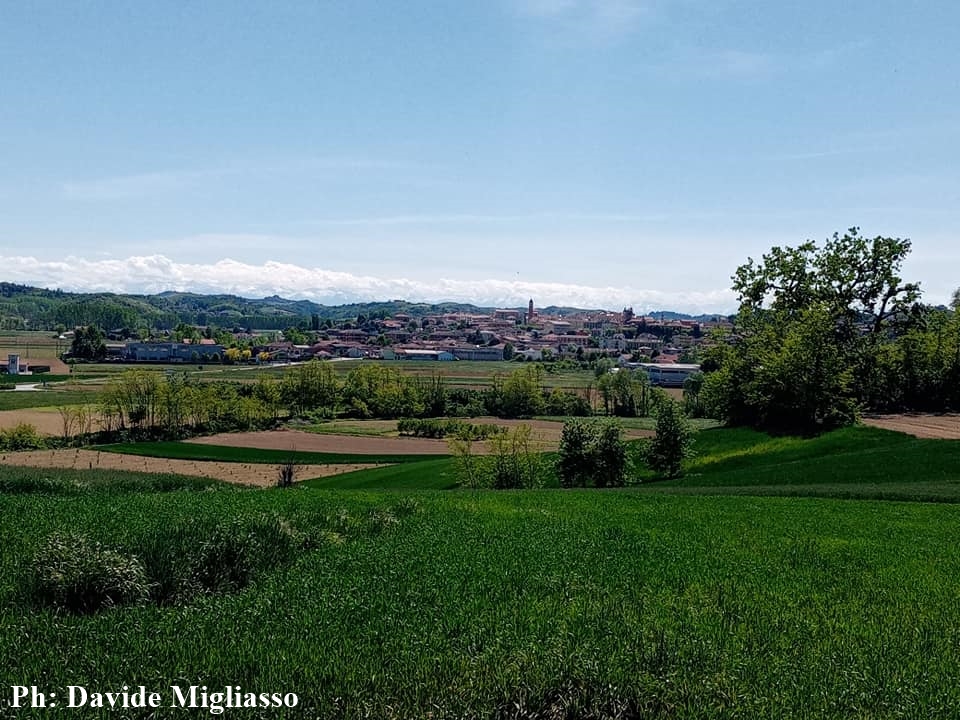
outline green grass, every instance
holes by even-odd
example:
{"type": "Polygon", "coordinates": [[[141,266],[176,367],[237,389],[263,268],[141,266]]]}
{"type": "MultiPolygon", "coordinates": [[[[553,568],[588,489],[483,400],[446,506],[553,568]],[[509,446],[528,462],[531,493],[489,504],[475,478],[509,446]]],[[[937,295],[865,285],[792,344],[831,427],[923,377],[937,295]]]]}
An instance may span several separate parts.
{"type": "Polygon", "coordinates": [[[314,424],[304,425],[298,422],[289,424],[293,428],[318,434],[327,434],[381,437],[397,437],[397,420],[379,421],[381,420],[363,421],[345,420],[341,421],[333,420],[314,424]]]}
{"type": "Polygon", "coordinates": [[[65,382],[87,379],[97,379],[103,377],[103,374],[95,373],[90,373],[78,372],[73,374],[42,373],[30,375],[18,375],[14,376],[6,375],[0,375],[0,379],[7,381],[12,381],[16,384],[33,384],[65,382]]]}
{"type": "Polygon", "coordinates": [[[360,454],[315,452],[223,446],[181,442],[137,442],[112,444],[97,446],[98,450],[123,454],[174,459],[204,460],[228,462],[277,464],[292,460],[304,464],[337,464],[370,463],[382,464],[413,463],[438,459],[446,456],[432,454],[360,454]]]}
{"type": "Polygon", "coordinates": [[[745,430],[718,430],[701,432],[696,440],[700,457],[690,464],[689,477],[678,482],[704,486],[830,484],[844,483],[853,484],[923,481],[960,481],[960,441],[919,439],[900,433],[869,427],[859,426],[839,430],[813,439],[775,438],[745,430]]]}
{"type": "Polygon", "coordinates": [[[48,390],[24,391],[6,391],[0,392],[0,411],[7,410],[18,410],[50,407],[54,408],[71,405],[90,404],[95,403],[99,397],[96,393],[72,390],[46,389],[48,390]]]}
{"type": "Polygon", "coordinates": [[[458,486],[452,459],[444,458],[357,471],[305,481],[302,485],[313,488],[347,490],[443,490],[452,489],[458,486]]]}
{"type": "MultiPolygon", "coordinates": [[[[634,491],[410,492],[419,512],[387,522],[404,497],[394,493],[300,490],[152,493],[0,494],[0,683],[109,689],[142,684],[168,693],[170,684],[241,685],[244,690],[298,693],[301,705],[295,712],[270,711],[269,717],[378,718],[846,718],[950,718],[960,706],[960,605],[958,598],[960,516],[952,506],[811,499],[671,496],[634,491]],[[214,529],[260,527],[273,517],[296,538],[331,538],[335,541],[295,543],[275,565],[263,564],[244,590],[197,595],[166,606],[123,607],[83,616],[35,609],[19,592],[37,548],[53,532],[72,531],[124,553],[157,556],[164,546],[189,554],[214,529]]],[[[73,718],[78,711],[57,707],[44,716],[73,718]]],[[[259,711],[227,710],[232,718],[260,717],[259,711]]],[[[86,710],[83,717],[115,717],[111,710],[86,710]]]]}
{"type": "MultiPolygon", "coordinates": [[[[695,448],[697,455],[686,463],[686,477],[670,481],[658,481],[650,472],[640,468],[637,478],[643,493],[769,495],[960,502],[960,441],[918,439],[899,433],[862,426],[837,431],[812,439],[775,437],[745,429],[712,428],[696,434],[695,448]]],[[[372,469],[321,480],[319,487],[356,487],[389,489],[397,479],[384,469],[372,469]]],[[[418,460],[410,460],[411,464],[401,471],[399,487],[440,489],[448,486],[446,478],[437,485],[428,468],[418,472],[418,460]]],[[[557,486],[556,478],[548,477],[547,487],[557,486]]],[[[551,464],[555,455],[549,453],[545,463],[551,464]]]]}

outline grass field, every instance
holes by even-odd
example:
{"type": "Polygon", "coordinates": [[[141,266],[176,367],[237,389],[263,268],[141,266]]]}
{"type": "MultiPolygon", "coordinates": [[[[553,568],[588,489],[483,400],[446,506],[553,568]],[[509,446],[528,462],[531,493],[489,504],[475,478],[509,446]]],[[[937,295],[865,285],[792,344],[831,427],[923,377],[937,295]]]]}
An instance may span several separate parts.
{"type": "MultiPolygon", "coordinates": [[[[240,685],[245,691],[298,693],[301,706],[290,713],[228,710],[232,717],[413,718],[951,718],[960,704],[960,603],[958,597],[960,516],[952,506],[809,499],[665,496],[636,492],[419,492],[410,494],[314,490],[122,492],[107,486],[80,493],[40,492],[0,493],[0,681],[7,686],[33,678],[52,689],[74,684],[114,691],[124,684],[166,690],[171,684],[240,685]],[[204,532],[222,540],[232,532],[262,532],[266,519],[276,519],[292,540],[266,564],[261,553],[250,583],[238,591],[202,593],[180,603],[117,608],[84,616],[35,608],[22,590],[38,547],[50,534],[68,529],[121,552],[146,557],[154,573],[170,572],[163,547],[205,558],[204,532]]],[[[74,717],[77,711],[55,708],[43,716],[74,717]]],[[[83,717],[115,717],[110,711],[87,710],[83,717]]]]}
{"type": "MultiPolygon", "coordinates": [[[[687,475],[679,480],[659,481],[650,473],[640,468],[635,474],[639,492],[659,494],[702,495],[769,495],[960,502],[960,441],[918,439],[899,433],[867,427],[853,427],[812,439],[775,438],[749,430],[716,428],[698,432],[695,445],[697,455],[687,462],[687,475]]],[[[418,463],[407,465],[396,475],[383,469],[358,471],[316,481],[317,488],[435,488],[434,474],[442,469],[446,476],[453,475],[453,462],[447,460],[435,463],[421,473],[424,484],[417,486],[418,463]]],[[[548,478],[548,485],[557,486],[556,478],[548,478]]]]}
{"type": "Polygon", "coordinates": [[[27,391],[6,391],[0,392],[0,411],[7,410],[19,410],[35,408],[58,408],[64,406],[96,403],[98,399],[97,393],[90,390],[49,388],[45,390],[27,391]]]}
{"type": "MultiPolygon", "coordinates": [[[[300,706],[291,711],[226,710],[238,718],[692,718],[954,718],[960,701],[960,510],[960,441],[922,440],[877,428],[853,427],[812,439],[773,437],[741,429],[703,429],[684,478],[618,490],[457,491],[450,458],[404,456],[405,463],[304,482],[289,490],[244,490],[190,477],[0,467],[0,683],[10,686],[35,678],[52,690],[80,684],[111,691],[142,684],[163,691],[173,684],[299,694],[300,706]],[[49,609],[31,584],[50,536],[140,559],[149,583],[139,603],[83,614],[49,609]],[[934,500],[939,502],[883,502],[863,499],[934,500]]],[[[210,454],[237,462],[283,462],[291,453],[167,442],[121,449],[210,454]]],[[[74,717],[77,710],[54,708],[43,716],[74,717]]],[[[110,711],[86,710],[83,717],[115,717],[110,711]]]]}
{"type": "MultiPolygon", "coordinates": [[[[960,441],[919,439],[900,433],[859,425],[812,439],[773,437],[746,429],[709,428],[696,434],[696,455],[686,463],[686,476],[678,480],[659,481],[649,472],[638,466],[632,476],[640,491],[649,493],[692,494],[771,495],[960,502],[960,441]]],[[[366,455],[246,448],[175,442],[113,444],[97,448],[105,451],[162,458],[279,464],[292,457],[299,463],[320,464],[380,463],[405,465],[401,468],[380,468],[347,473],[310,482],[313,487],[348,489],[439,489],[455,487],[453,460],[435,455],[399,454],[366,455]]],[[[556,477],[546,477],[547,487],[557,487],[556,477]]]]}

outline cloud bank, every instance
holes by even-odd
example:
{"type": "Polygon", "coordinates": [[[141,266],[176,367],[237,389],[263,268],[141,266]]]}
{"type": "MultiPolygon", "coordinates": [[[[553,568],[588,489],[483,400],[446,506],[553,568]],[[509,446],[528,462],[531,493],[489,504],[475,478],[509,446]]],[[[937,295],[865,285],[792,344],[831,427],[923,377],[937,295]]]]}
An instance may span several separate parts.
{"type": "Polygon", "coordinates": [[[78,292],[154,293],[171,290],[204,293],[226,293],[255,298],[277,295],[292,299],[306,299],[325,304],[338,304],[399,299],[420,302],[454,301],[487,306],[522,306],[532,297],[538,306],[558,305],[592,308],[618,309],[629,306],[640,312],[655,309],[666,309],[696,314],[733,312],[735,299],[731,290],[685,291],[663,291],[621,287],[595,287],[582,285],[530,281],[439,279],[427,281],[402,278],[382,278],[270,261],[256,265],[225,259],[209,264],[178,263],[161,254],[113,259],[89,259],[69,257],[61,261],[46,261],[27,256],[0,256],[0,280],[78,292]]]}

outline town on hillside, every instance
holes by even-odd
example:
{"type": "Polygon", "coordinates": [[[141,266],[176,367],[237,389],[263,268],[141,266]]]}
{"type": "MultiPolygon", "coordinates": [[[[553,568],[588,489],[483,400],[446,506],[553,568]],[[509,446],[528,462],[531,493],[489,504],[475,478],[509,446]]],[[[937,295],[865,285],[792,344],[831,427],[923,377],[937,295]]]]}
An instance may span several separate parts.
{"type": "Polygon", "coordinates": [[[103,332],[87,326],[62,333],[71,348],[62,355],[65,361],[96,360],[123,363],[268,363],[339,358],[426,361],[497,361],[510,360],[546,361],[562,359],[591,360],[606,357],[621,366],[675,366],[675,371],[693,370],[704,346],[710,344],[713,329],[731,330],[732,323],[722,315],[712,320],[687,320],[635,314],[630,307],[620,311],[581,311],[562,316],[540,312],[531,298],[526,310],[496,309],[488,313],[447,312],[416,317],[401,312],[382,318],[359,316],[349,321],[303,321],[282,331],[261,331],[239,327],[228,330],[182,323],[172,330],[160,330],[134,339],[126,328],[103,332]]]}

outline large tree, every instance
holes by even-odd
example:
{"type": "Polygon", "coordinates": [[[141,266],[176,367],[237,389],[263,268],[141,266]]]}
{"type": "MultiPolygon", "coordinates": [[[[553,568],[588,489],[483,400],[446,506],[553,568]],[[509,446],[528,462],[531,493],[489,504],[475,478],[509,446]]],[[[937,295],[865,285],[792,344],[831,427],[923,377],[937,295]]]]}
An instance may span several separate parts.
{"type": "Polygon", "coordinates": [[[854,421],[859,402],[877,393],[876,381],[881,376],[879,360],[898,325],[908,321],[920,295],[919,285],[901,279],[901,266],[910,249],[910,240],[884,237],[865,238],[855,226],[841,236],[838,232],[820,246],[810,240],[796,247],[775,247],[757,262],[751,258],[736,270],[732,280],[740,302],[735,345],[722,354],[722,369],[705,380],[705,396],[728,422],[790,432],[815,433],[854,421]]]}
{"type": "Polygon", "coordinates": [[[71,357],[87,360],[102,360],[106,355],[105,335],[100,328],[92,325],[85,327],[79,327],[74,330],[74,338],[71,345],[71,357]]]}
{"type": "Polygon", "coordinates": [[[764,308],[783,312],[790,316],[797,315],[815,304],[823,304],[838,322],[861,323],[870,333],[879,333],[890,319],[907,311],[920,297],[919,284],[906,282],[900,277],[901,265],[911,249],[911,240],[878,236],[871,239],[862,236],[858,227],[852,227],[842,237],[837,232],[820,247],[810,240],[794,248],[773,247],[758,263],[751,258],[737,269],[733,277],[733,289],[737,292],[741,310],[757,311],[764,308]]]}

